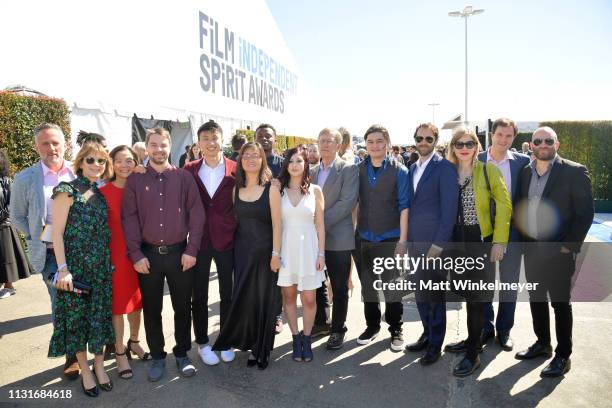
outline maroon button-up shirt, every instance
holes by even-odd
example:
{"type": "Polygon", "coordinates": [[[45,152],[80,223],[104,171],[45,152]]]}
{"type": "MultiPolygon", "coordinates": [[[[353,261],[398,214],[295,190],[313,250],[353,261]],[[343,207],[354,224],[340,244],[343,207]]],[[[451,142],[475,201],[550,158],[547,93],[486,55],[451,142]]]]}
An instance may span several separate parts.
{"type": "Polygon", "coordinates": [[[126,183],[122,205],[122,220],[129,258],[135,263],[145,257],[141,250],[142,243],[147,243],[153,245],[172,245],[182,242],[189,236],[187,247],[185,253],[195,257],[200,247],[205,219],[205,214],[197,186],[192,176],[187,172],[172,166],[160,174],[148,165],[146,173],[140,174],[131,174],[126,183]]]}

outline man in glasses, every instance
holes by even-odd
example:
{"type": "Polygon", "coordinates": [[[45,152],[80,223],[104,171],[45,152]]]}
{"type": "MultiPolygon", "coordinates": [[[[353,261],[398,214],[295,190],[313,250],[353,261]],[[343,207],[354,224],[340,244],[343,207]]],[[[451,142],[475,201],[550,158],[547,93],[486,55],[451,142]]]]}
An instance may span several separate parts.
{"type": "MultiPolygon", "coordinates": [[[[356,204],[358,195],[358,167],[339,158],[338,153],[342,143],[342,136],[338,130],[326,128],[319,133],[318,142],[321,157],[321,161],[310,169],[310,176],[313,183],[319,185],[322,189],[325,200],[324,218],[325,222],[325,260],[333,291],[333,308],[331,334],[325,346],[330,350],[341,349],[347,329],[345,324],[348,308],[348,285],[351,269],[351,251],[355,248],[354,229],[352,219],[352,211],[356,204]]],[[[325,309],[326,293],[322,302],[317,302],[317,315],[320,309],[325,309]]],[[[325,323],[326,314],[322,313],[323,322],[318,324],[325,323]]],[[[322,297],[317,292],[317,301],[322,297]]]]}
{"type": "Polygon", "coordinates": [[[165,343],[162,325],[162,316],[164,281],[167,280],[174,311],[174,333],[176,344],[173,351],[180,374],[186,377],[195,375],[195,367],[187,355],[191,347],[191,301],[193,286],[193,270],[201,244],[205,217],[202,201],[194,178],[186,171],[172,166],[168,160],[171,149],[171,136],[167,130],[157,127],[148,131],[145,142],[149,158],[145,173],[134,173],[129,177],[124,190],[122,210],[122,220],[128,253],[138,274],[140,288],[142,293],[143,313],[147,340],[153,359],[148,376],[150,381],[160,381],[165,371],[165,343]]]}
{"type": "MultiPolygon", "coordinates": [[[[58,267],[55,257],[50,233],[44,234],[49,237],[48,242],[42,241],[43,228],[49,232],[52,224],[52,210],[53,202],[51,198],[53,190],[61,181],[70,182],[76,177],[71,169],[71,163],[64,159],[65,147],[65,137],[61,129],[57,124],[46,123],[37,127],[34,131],[35,145],[40,161],[16,174],[12,187],[10,205],[11,218],[16,227],[24,234],[27,242],[29,259],[36,271],[42,274],[43,281],[56,272],[58,267]]],[[[79,377],[79,367],[75,356],[66,356],[64,368],[64,377],[73,380],[79,377]]],[[[56,296],[56,288],[47,284],[48,291],[51,299],[52,318],[55,312],[56,296]]]]}
{"type": "MultiPolygon", "coordinates": [[[[413,256],[424,255],[429,258],[439,257],[445,243],[450,241],[457,216],[459,192],[458,175],[454,165],[434,152],[439,136],[438,128],[430,123],[423,123],[416,128],[414,135],[419,158],[410,168],[409,184],[413,194],[410,206],[408,228],[409,253],[413,256]]],[[[446,328],[446,316],[445,293],[440,290],[421,290],[417,288],[416,295],[418,311],[423,325],[423,332],[417,342],[409,345],[405,348],[412,352],[427,350],[419,361],[423,365],[429,365],[437,361],[440,356],[446,328]]],[[[420,268],[416,271],[417,285],[421,281],[441,282],[445,279],[440,271],[420,268]]]]}
{"type": "Polygon", "coordinates": [[[517,360],[532,359],[541,356],[549,358],[552,354],[549,314],[548,294],[554,310],[557,345],[554,359],[540,372],[543,377],[556,377],[567,373],[571,367],[573,317],[570,301],[572,276],[575,270],[575,260],[594,218],[592,188],[588,170],[582,165],[562,158],[557,154],[560,143],[554,130],[549,127],[541,127],[532,134],[531,147],[536,159],[521,171],[521,186],[519,196],[522,201],[516,213],[516,219],[525,239],[525,272],[527,281],[538,284],[529,294],[533,326],[537,341],[527,349],[516,354],[517,360]]]}
{"type": "MultiPolygon", "coordinates": [[[[515,138],[518,133],[518,127],[513,120],[506,118],[500,118],[493,123],[491,133],[491,147],[486,151],[479,153],[478,158],[483,163],[489,162],[497,167],[502,173],[506,187],[514,206],[517,202],[520,185],[520,171],[530,162],[529,157],[523,154],[510,151],[515,138]]],[[[512,351],[513,343],[509,333],[513,328],[517,291],[504,291],[499,294],[500,298],[496,321],[492,302],[488,302],[484,305],[485,323],[481,337],[481,343],[484,348],[489,339],[493,338],[497,330],[497,340],[504,351],[512,351]]],[[[512,222],[509,237],[509,241],[505,255],[499,266],[499,277],[501,282],[514,283],[519,281],[522,253],[521,237],[517,229],[512,227],[512,222]]],[[[465,352],[465,340],[447,347],[447,351],[458,352],[465,352]]]]}

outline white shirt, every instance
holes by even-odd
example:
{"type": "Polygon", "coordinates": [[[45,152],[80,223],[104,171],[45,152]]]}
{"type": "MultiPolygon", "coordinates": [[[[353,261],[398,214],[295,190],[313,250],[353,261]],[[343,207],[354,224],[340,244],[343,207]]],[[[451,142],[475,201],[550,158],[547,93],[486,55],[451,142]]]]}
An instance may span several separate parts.
{"type": "Polygon", "coordinates": [[[506,154],[502,160],[498,162],[491,156],[490,151],[491,153],[491,147],[487,152],[487,161],[495,165],[501,172],[504,178],[504,181],[511,198],[512,198],[511,183],[511,176],[510,161],[512,157],[509,151],[506,151],[506,154]]]}
{"type": "Polygon", "coordinates": [[[216,167],[211,167],[207,165],[205,159],[202,160],[202,165],[198,173],[199,177],[203,183],[210,197],[212,198],[222,181],[225,175],[225,160],[223,157],[216,167]]]}
{"type": "Polygon", "coordinates": [[[416,168],[413,177],[413,182],[414,192],[416,192],[418,185],[419,182],[425,170],[425,169],[433,157],[435,153],[432,153],[428,159],[423,163],[421,165],[421,159],[417,160],[415,164],[416,164],[416,168]]]}

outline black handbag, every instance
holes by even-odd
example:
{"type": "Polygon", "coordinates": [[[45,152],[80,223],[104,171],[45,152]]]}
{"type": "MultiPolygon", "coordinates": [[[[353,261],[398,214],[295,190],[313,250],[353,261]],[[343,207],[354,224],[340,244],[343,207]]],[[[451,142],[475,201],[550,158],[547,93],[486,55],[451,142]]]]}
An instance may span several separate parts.
{"type": "Polygon", "coordinates": [[[486,186],[489,193],[490,209],[490,213],[492,228],[493,226],[494,229],[495,225],[496,205],[493,196],[490,184],[486,167],[487,167],[485,162],[483,165],[483,169],[486,186]]]}
{"type": "MultiPolygon", "coordinates": [[[[86,295],[90,295],[92,290],[92,286],[86,283],[73,279],[72,284],[73,284],[73,288],[72,292],[79,294],[86,295]]],[[[63,290],[56,287],[58,273],[56,272],[48,276],[48,279],[46,280],[46,284],[59,290],[63,290]]]]}

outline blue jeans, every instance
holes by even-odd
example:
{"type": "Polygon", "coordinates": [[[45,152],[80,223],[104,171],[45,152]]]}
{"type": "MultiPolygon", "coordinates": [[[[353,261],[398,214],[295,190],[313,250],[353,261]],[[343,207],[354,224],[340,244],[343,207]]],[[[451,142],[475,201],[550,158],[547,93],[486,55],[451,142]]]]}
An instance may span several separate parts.
{"type": "MultiPolygon", "coordinates": [[[[517,291],[500,291],[499,296],[499,303],[496,321],[492,302],[484,303],[485,322],[483,330],[488,333],[492,333],[494,329],[499,333],[509,333],[513,326],[516,305],[517,291]]],[[[522,254],[522,242],[509,242],[506,253],[499,266],[499,278],[501,282],[514,283],[519,282],[522,254]]]]}
{"type": "Polygon", "coordinates": [[[54,254],[51,252],[47,252],[46,255],[45,265],[42,272],[42,277],[47,287],[51,302],[51,307],[53,323],[55,326],[55,318],[56,302],[57,292],[56,288],[46,284],[47,279],[48,280],[49,276],[57,272],[58,266],[54,254]]]}

